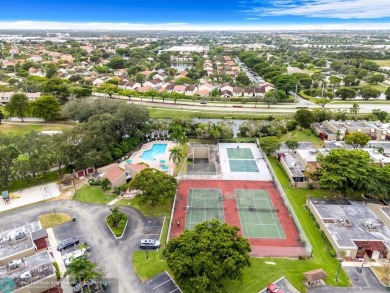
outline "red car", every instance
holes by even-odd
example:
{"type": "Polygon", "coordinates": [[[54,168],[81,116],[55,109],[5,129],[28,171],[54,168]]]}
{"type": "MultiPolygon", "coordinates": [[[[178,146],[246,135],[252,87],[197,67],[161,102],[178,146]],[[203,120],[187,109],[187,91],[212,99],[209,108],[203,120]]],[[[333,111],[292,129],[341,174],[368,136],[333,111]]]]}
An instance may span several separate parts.
{"type": "Polygon", "coordinates": [[[267,291],[269,293],[283,293],[283,292],[278,286],[274,284],[270,284],[269,286],[268,284],[267,291]]]}

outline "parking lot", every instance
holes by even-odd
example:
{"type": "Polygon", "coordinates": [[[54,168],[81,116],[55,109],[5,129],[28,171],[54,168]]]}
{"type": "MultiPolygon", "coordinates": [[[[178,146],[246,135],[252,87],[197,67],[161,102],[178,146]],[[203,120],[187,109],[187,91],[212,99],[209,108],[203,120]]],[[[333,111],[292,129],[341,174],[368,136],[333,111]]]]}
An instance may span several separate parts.
{"type": "MultiPolygon", "coordinates": [[[[90,258],[98,264],[100,270],[103,272],[109,283],[108,292],[119,293],[138,293],[149,292],[140,280],[134,270],[132,264],[132,258],[134,251],[139,250],[139,240],[146,238],[159,239],[163,219],[147,218],[143,217],[137,210],[121,206],[121,210],[129,216],[129,223],[123,238],[116,241],[103,220],[110,213],[108,207],[103,205],[88,204],[69,200],[64,201],[55,201],[31,206],[19,209],[15,212],[7,212],[1,214],[0,230],[17,226],[37,220],[39,214],[52,213],[54,208],[59,212],[67,213],[72,216],[76,217],[76,221],[67,223],[63,225],[53,228],[54,234],[58,243],[66,239],[74,237],[78,237],[81,243],[86,242],[90,248],[90,258]]],[[[75,249],[73,247],[66,250],[62,253],[68,253],[75,249]]]]}
{"type": "Polygon", "coordinates": [[[167,272],[164,272],[145,282],[145,292],[152,293],[180,293],[182,292],[178,286],[175,283],[167,272]]]}

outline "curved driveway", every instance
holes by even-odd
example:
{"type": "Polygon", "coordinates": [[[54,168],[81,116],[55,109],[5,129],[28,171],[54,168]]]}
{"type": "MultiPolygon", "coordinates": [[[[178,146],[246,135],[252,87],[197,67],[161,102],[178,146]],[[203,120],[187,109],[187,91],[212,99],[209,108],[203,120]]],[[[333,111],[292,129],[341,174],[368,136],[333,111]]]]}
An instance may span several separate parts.
{"type": "Polygon", "coordinates": [[[28,222],[37,221],[39,214],[52,213],[54,208],[59,212],[63,212],[76,217],[77,221],[64,225],[70,225],[63,227],[75,226],[70,229],[82,232],[91,249],[91,255],[94,259],[98,255],[98,262],[103,268],[107,278],[112,278],[118,281],[112,283],[110,292],[127,292],[132,293],[145,292],[142,283],[134,271],[132,264],[133,251],[138,250],[138,241],[144,235],[143,230],[145,218],[136,210],[129,207],[123,207],[120,209],[129,216],[129,222],[124,237],[119,240],[115,240],[113,236],[106,226],[104,220],[109,213],[108,207],[104,205],[88,204],[70,200],[52,201],[22,208],[12,211],[1,213],[0,229],[4,230],[22,225],[28,222]]]}

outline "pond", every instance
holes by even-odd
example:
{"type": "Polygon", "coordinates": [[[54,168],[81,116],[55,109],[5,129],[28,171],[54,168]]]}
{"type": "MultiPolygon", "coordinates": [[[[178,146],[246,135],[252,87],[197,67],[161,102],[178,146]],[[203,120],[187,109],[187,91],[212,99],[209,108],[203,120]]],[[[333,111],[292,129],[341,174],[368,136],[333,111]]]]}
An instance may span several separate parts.
{"type": "Polygon", "coordinates": [[[192,63],[172,63],[171,62],[170,67],[177,69],[180,73],[180,71],[184,71],[190,69],[194,67],[192,63]]]}

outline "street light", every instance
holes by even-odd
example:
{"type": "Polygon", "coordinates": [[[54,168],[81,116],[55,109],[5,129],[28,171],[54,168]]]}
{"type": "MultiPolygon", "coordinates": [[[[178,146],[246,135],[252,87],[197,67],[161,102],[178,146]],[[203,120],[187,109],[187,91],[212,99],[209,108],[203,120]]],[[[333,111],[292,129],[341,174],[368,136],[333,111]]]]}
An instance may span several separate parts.
{"type": "Polygon", "coordinates": [[[362,273],[363,266],[367,263],[363,263],[360,268],[359,273],[362,273]]]}

